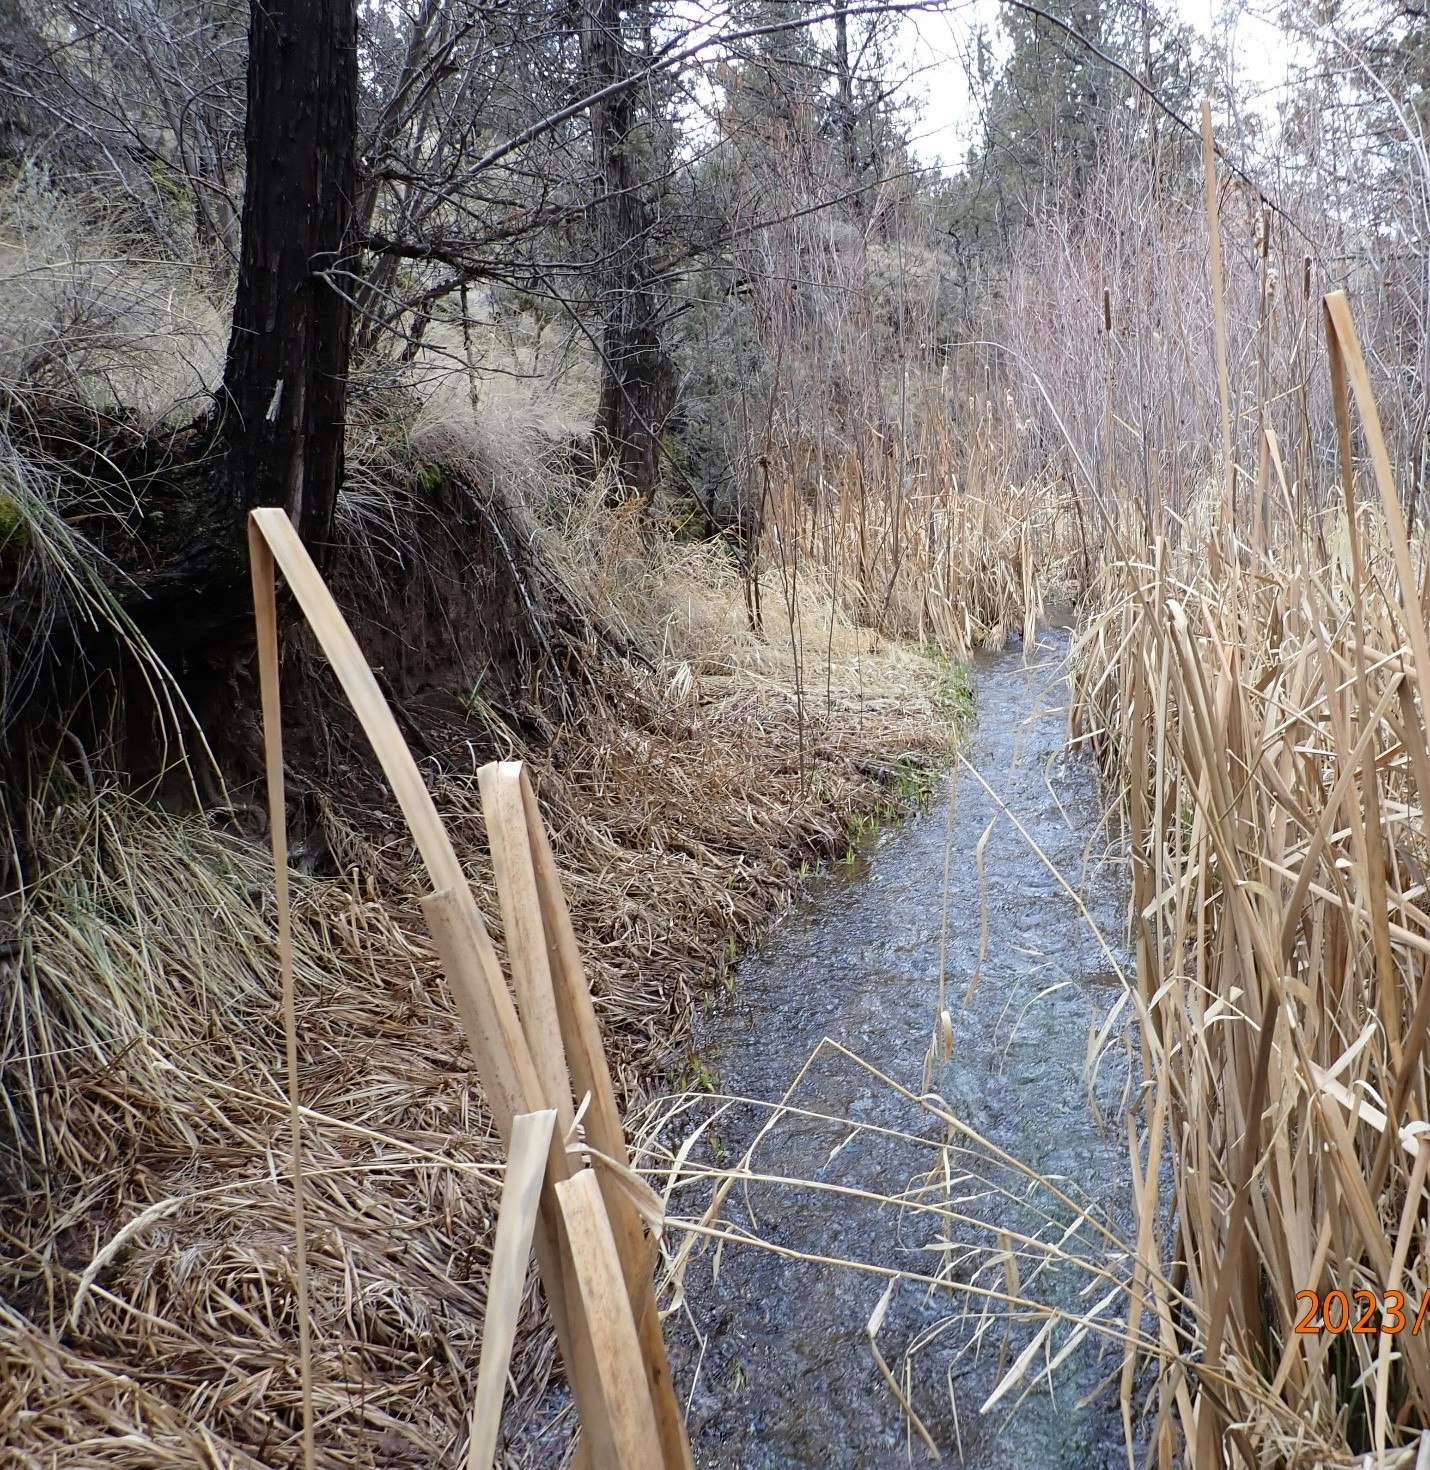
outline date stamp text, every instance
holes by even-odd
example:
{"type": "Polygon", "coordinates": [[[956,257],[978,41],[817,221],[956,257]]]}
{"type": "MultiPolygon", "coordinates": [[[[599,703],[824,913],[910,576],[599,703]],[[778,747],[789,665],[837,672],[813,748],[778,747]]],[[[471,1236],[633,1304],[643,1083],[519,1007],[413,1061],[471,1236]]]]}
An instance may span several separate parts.
{"type": "Polygon", "coordinates": [[[1321,1335],[1339,1335],[1347,1332],[1356,1335],[1398,1334],[1408,1330],[1413,1337],[1420,1334],[1430,1303],[1429,1295],[1415,1309],[1400,1291],[1388,1290],[1378,1293],[1368,1289],[1359,1289],[1348,1292],[1337,1289],[1323,1292],[1303,1288],[1295,1294],[1299,1314],[1295,1329],[1298,1334],[1321,1335]]]}

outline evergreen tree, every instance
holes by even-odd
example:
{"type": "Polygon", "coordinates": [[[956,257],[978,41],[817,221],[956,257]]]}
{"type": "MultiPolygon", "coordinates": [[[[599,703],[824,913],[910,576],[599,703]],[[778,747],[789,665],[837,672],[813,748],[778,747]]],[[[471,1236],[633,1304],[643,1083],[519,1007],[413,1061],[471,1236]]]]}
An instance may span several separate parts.
{"type": "Polygon", "coordinates": [[[999,239],[1056,200],[1069,204],[1080,197],[1101,154],[1108,147],[1126,148],[1169,125],[1165,113],[1148,101],[1151,93],[1173,112],[1187,117],[1210,81],[1202,47],[1194,31],[1152,0],[1050,0],[1037,11],[1005,8],[996,37],[985,33],[976,40],[973,82],[982,117],[981,136],[970,151],[954,195],[955,232],[964,246],[976,249],[999,239]]]}

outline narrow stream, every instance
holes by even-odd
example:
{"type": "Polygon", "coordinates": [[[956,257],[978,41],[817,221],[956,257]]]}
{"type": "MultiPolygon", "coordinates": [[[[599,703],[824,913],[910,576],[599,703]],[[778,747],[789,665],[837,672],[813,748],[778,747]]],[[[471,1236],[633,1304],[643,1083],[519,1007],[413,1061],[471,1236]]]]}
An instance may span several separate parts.
{"type": "MultiPolygon", "coordinates": [[[[917,1465],[1098,1467],[1126,1463],[1115,1391],[1094,1391],[1118,1367],[1119,1352],[1094,1334],[1021,1403],[1016,1389],[985,1415],[981,1406],[1038,1325],[978,1321],[980,1302],[903,1280],[893,1288],[877,1343],[939,1452],[936,1458],[914,1430],[874,1360],[865,1327],[888,1282],[874,1274],[727,1243],[712,1276],[712,1251],[703,1251],[687,1277],[687,1316],[668,1323],[677,1382],[691,1390],[690,1425],[699,1465],[753,1469],[917,1465]]],[[[1060,882],[968,770],[960,772],[952,827],[946,1005],[952,1020],[951,1061],[935,1060],[927,1084],[958,1118],[1078,1200],[1091,1202],[1126,1237],[1125,1050],[1113,1048],[1099,1069],[1091,1102],[1085,1072],[1090,1028],[1100,1025],[1120,993],[1108,956],[1060,882]]],[[[710,1168],[737,1164],[778,1102],[823,1038],[831,1038],[917,1096],[938,1008],[947,806],[936,798],[926,814],[881,836],[854,877],[828,877],[740,968],[735,1000],[705,1021],[700,1047],[718,1073],[721,1095],[757,1100],[726,1107],[701,1136],[698,1154],[710,1168]]],[[[936,1197],[999,1228],[1056,1236],[1077,1214],[1063,1207],[1037,1215],[1052,1197],[1009,1167],[972,1168],[964,1154],[949,1154],[953,1175],[938,1177],[943,1127],[937,1116],[842,1054],[825,1049],[790,1096],[802,1113],[782,1117],[753,1155],[754,1173],[863,1190],[875,1200],[764,1180],[736,1185],[722,1209],[726,1221],[790,1252],[934,1275],[946,1264],[958,1280],[1054,1302],[1077,1315],[1093,1304],[1085,1274],[1060,1265],[1031,1280],[986,1255],[999,1236],[967,1225],[950,1228],[910,1205],[936,1197]]],[[[1125,897],[1122,873],[1103,830],[1096,772],[1088,756],[1065,754],[1067,633],[1051,631],[1031,650],[1015,649],[976,660],[976,721],[967,758],[1073,888],[1120,959],[1125,897]]],[[[699,1214],[700,1201],[675,1199],[677,1213],[699,1214]]],[[[1068,1334],[1055,1331],[1050,1358],[1068,1334]]]]}

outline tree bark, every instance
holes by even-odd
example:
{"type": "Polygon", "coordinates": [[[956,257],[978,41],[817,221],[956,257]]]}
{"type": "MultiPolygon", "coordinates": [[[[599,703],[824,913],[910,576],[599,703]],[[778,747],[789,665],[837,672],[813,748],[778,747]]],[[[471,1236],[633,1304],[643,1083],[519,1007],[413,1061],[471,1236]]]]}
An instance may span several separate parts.
{"type": "Polygon", "coordinates": [[[351,343],[351,221],[356,190],[357,64],[355,0],[251,0],[245,183],[237,291],[221,401],[231,485],[244,510],[259,505],[282,505],[316,557],[330,541],[335,502],[342,479],[346,389],[351,343]]]}
{"type": "MultiPolygon", "coordinates": [[[[854,99],[853,76],[849,54],[847,8],[843,0],[839,0],[834,9],[836,94],[836,120],[845,168],[851,189],[856,190],[860,181],[856,142],[856,125],[857,117],[854,99]]],[[[851,194],[851,210],[857,220],[861,216],[863,202],[859,192],[851,194]]]]}
{"type": "MultiPolygon", "coordinates": [[[[652,219],[637,162],[636,93],[631,88],[592,105],[591,123],[598,196],[596,203],[597,282],[603,315],[601,384],[596,419],[597,446],[617,464],[625,490],[649,496],[659,479],[660,438],[669,414],[672,376],[660,331],[664,300],[651,256],[652,219]]],[[[592,91],[599,91],[629,76],[631,58],[623,31],[619,0],[597,0],[587,19],[585,41],[592,91]]]]}

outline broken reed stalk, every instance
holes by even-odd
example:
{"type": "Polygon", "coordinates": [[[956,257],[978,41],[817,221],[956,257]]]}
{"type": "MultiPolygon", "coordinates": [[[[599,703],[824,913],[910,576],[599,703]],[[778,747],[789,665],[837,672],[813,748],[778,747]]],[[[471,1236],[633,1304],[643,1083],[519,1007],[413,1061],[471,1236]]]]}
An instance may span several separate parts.
{"type": "MultiPolygon", "coordinates": [[[[556,953],[568,1010],[579,1007],[571,993],[578,981],[586,1010],[567,1033],[600,1049],[588,992],[570,957],[576,948],[562,899],[541,898],[534,853],[550,858],[534,805],[524,798],[519,764],[488,765],[480,775],[514,979],[523,1010],[519,1018],[449,835],[357,643],[286,515],[276,508],[249,514],[263,659],[276,697],[277,635],[273,609],[275,567],[280,569],[363,725],[436,888],[422,903],[500,1132],[509,1141],[516,1117],[554,1105],[560,1127],[552,1133],[534,1241],[546,1295],[583,1429],[575,1463],[610,1470],[634,1464],[691,1470],[693,1463],[660,1342],[658,1354],[643,1349],[631,1309],[644,1320],[654,1314],[646,1251],[623,1229],[624,1264],[594,1172],[566,1153],[575,1118],[550,957],[556,953]],[[630,1333],[614,1323],[607,1269],[611,1262],[630,1333]],[[572,1237],[571,1219],[590,1237],[592,1197],[601,1218],[595,1241],[572,1237]]],[[[602,1100],[614,1100],[605,1061],[584,1055],[588,1075],[598,1064],[604,1080],[602,1100]]],[[[542,863],[545,886],[559,887],[553,865],[542,863]]]]}
{"type": "Polygon", "coordinates": [[[1222,255],[1219,190],[1210,99],[1203,99],[1200,110],[1205,180],[1209,255],[1221,438],[1222,470],[1224,481],[1223,523],[1229,529],[1236,525],[1236,472],[1232,429],[1225,299],[1225,282],[1222,255]]]}
{"type": "Polygon", "coordinates": [[[273,556],[256,524],[247,527],[256,620],[268,808],[273,860],[290,1134],[290,1161],[293,1183],[295,1254],[299,1324],[303,1459],[305,1470],[314,1470],[315,1457],[312,1335],[303,1174],[303,1144],[297,1048],[297,1031],[279,675],[275,578],[273,556]]]}
{"type": "Polygon", "coordinates": [[[513,1122],[509,1155],[493,1245],[487,1308],[483,1323],[477,1385],[473,1400],[466,1470],[492,1470],[497,1447],[502,1400],[516,1332],[539,1205],[542,1182],[556,1124],[556,1110],[549,1109],[539,1113],[521,1114],[513,1122]]]}
{"type": "Polygon", "coordinates": [[[623,1470],[662,1470],[663,1460],[661,1437],[643,1366],[643,1356],[617,1245],[596,1173],[590,1168],[578,1170],[556,1185],[574,1277],[587,1311],[595,1368],[601,1385],[614,1452],[613,1465],[623,1470]]]}
{"type": "Polygon", "coordinates": [[[556,865],[530,780],[521,762],[494,762],[480,769],[479,780],[514,979],[541,1071],[569,1109],[573,1095],[586,1099],[583,1119],[587,1138],[604,1165],[599,1180],[634,1316],[662,1453],[668,1467],[692,1467],[691,1450],[670,1373],[653,1283],[655,1238],[646,1246],[639,1214],[621,1180],[630,1174],[625,1135],[598,1023],[556,865]]]}
{"type": "MultiPolygon", "coordinates": [[[[274,509],[252,511],[249,526],[271,556],[255,561],[271,587],[276,562],[308,620],[364,728],[401,807],[436,889],[423,905],[478,1064],[493,1117],[506,1140],[516,1113],[542,1111],[542,1088],[494,952],[447,833],[365,659],[284,512],[274,509]]],[[[563,1247],[549,1210],[544,1227],[538,1230],[536,1247],[558,1340],[571,1371],[573,1392],[599,1465],[616,1464],[603,1404],[593,1395],[592,1352],[588,1337],[563,1292],[563,1247]]],[[[569,1170],[561,1138],[553,1139],[549,1158],[556,1179],[569,1170]]],[[[276,624],[272,625],[267,659],[277,668],[276,624]]]]}

